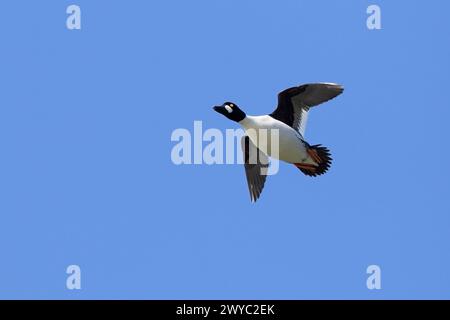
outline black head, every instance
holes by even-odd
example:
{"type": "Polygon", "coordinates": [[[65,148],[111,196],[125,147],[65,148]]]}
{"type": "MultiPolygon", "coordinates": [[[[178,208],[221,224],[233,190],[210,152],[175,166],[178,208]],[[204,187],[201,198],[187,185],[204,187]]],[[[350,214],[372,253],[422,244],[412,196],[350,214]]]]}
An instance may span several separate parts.
{"type": "Polygon", "coordinates": [[[215,106],[213,109],[217,112],[223,115],[229,119],[234,121],[239,122],[245,118],[246,114],[235,104],[231,102],[225,102],[223,105],[219,106],[215,106]]]}

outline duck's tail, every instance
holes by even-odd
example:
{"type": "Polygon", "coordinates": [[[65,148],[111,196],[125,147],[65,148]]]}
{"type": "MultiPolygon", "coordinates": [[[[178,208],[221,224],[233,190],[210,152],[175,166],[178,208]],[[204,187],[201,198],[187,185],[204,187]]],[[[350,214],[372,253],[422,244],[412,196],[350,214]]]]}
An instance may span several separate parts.
{"type": "Polygon", "coordinates": [[[331,165],[332,161],[330,152],[327,148],[320,145],[316,145],[307,147],[307,152],[317,165],[303,163],[299,163],[293,164],[302,171],[305,175],[315,177],[323,174],[327,172],[331,165]]]}

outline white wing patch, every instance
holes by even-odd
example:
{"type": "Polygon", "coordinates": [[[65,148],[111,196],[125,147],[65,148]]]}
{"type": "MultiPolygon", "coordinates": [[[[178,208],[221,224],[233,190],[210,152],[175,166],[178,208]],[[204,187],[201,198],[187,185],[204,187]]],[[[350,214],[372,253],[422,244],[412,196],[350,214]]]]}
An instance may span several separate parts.
{"type": "Polygon", "coordinates": [[[297,124],[298,130],[302,136],[303,137],[305,136],[307,121],[308,119],[309,109],[309,108],[307,107],[303,108],[298,112],[295,113],[300,115],[298,121],[299,122],[293,122],[297,124]]]}
{"type": "Polygon", "coordinates": [[[304,104],[294,100],[294,97],[292,100],[294,107],[294,111],[293,128],[296,129],[301,135],[303,139],[305,136],[306,127],[307,123],[309,110],[310,108],[304,104]]]}

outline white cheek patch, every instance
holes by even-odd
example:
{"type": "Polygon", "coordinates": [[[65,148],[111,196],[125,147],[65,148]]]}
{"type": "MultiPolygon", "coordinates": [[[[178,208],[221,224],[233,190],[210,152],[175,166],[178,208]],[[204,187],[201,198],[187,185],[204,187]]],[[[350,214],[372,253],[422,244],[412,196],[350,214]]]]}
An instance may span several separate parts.
{"type": "Polygon", "coordinates": [[[229,105],[225,105],[225,109],[229,112],[227,113],[232,113],[233,111],[233,110],[229,105]]]}

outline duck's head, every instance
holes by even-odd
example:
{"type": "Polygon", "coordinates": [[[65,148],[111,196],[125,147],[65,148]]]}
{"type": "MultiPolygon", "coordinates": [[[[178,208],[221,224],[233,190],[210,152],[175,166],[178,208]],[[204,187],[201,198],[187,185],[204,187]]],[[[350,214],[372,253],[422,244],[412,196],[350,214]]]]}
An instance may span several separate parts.
{"type": "Polygon", "coordinates": [[[226,102],[220,106],[215,106],[213,109],[217,112],[223,115],[229,119],[238,122],[242,121],[246,116],[246,114],[234,103],[230,102],[226,102]]]}

